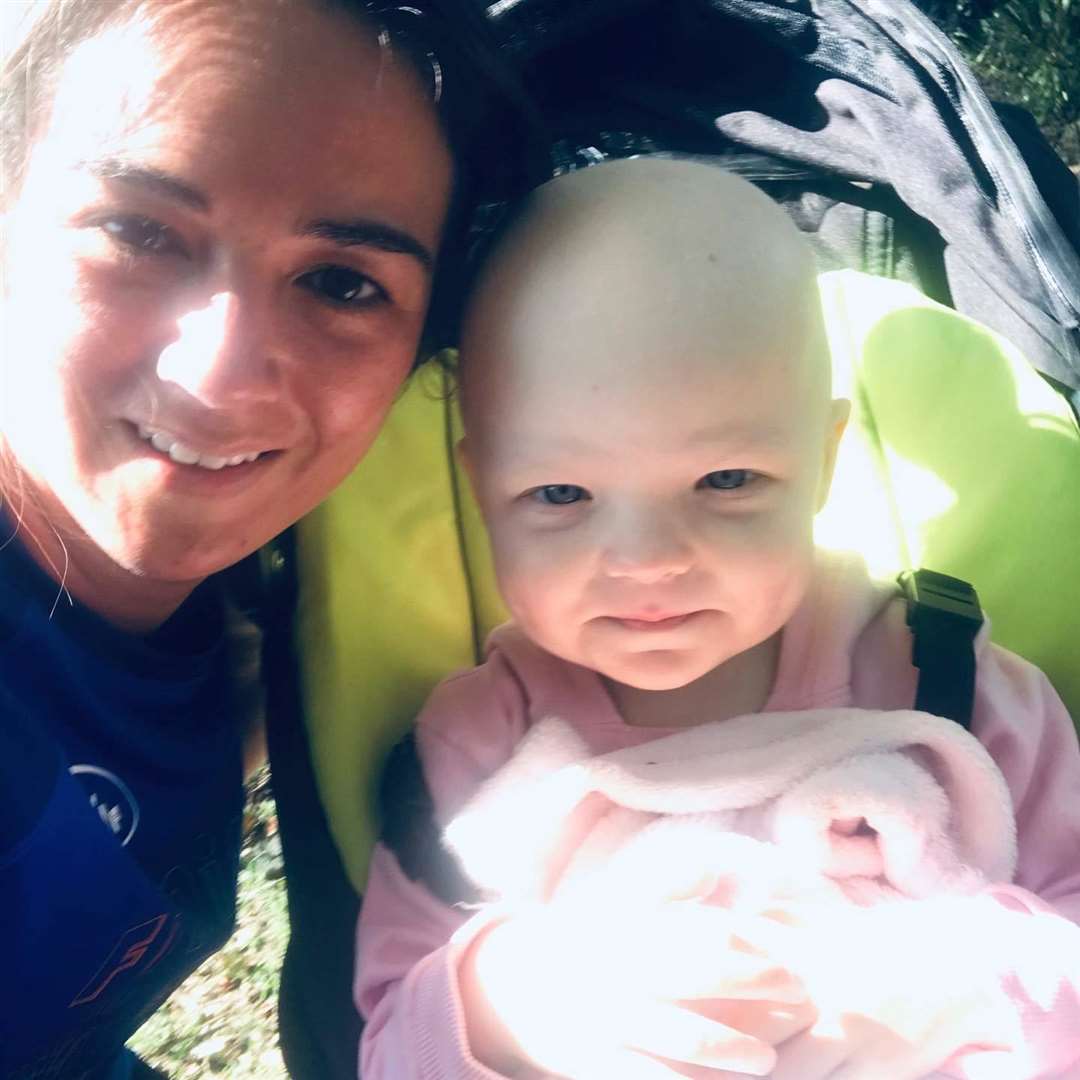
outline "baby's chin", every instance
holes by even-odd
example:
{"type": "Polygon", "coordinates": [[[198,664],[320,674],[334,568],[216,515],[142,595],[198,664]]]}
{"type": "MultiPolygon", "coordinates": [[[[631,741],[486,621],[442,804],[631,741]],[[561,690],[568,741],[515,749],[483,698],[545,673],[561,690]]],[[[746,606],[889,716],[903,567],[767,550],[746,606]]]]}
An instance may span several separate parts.
{"type": "Polygon", "coordinates": [[[587,664],[606,679],[641,691],[667,691],[679,689],[697,680],[717,666],[715,662],[705,662],[697,658],[690,658],[673,650],[657,650],[635,654],[624,661],[611,661],[587,664]]]}

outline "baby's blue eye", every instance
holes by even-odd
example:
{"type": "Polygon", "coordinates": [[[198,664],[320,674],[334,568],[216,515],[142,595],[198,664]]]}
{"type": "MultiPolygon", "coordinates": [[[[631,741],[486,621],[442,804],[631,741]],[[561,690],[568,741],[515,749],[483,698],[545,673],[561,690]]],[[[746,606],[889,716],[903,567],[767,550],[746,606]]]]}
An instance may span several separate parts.
{"type": "Polygon", "coordinates": [[[535,489],[531,494],[538,501],[550,505],[568,505],[582,501],[588,498],[588,492],[578,485],[562,484],[555,485],[548,485],[535,489]]]}
{"type": "Polygon", "coordinates": [[[753,475],[749,470],[741,469],[726,469],[710,472],[699,482],[699,486],[707,487],[716,490],[729,491],[744,487],[753,475]]]}

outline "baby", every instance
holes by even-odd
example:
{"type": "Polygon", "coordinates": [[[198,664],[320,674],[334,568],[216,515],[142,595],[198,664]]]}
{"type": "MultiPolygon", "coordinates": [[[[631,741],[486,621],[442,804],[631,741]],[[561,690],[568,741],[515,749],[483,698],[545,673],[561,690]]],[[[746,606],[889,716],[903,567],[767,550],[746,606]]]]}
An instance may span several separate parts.
{"type": "Polygon", "coordinates": [[[768,1075],[780,1080],[1080,1076],[1080,757],[1066,711],[1040,672],[980,637],[973,740],[949,722],[908,712],[916,686],[902,604],[894,589],[870,582],[858,561],[815,553],[811,522],[825,500],[849,403],[834,399],[811,255],[787,217],[752,186],[705,164],[640,159],[578,171],[538,189],[502,236],[483,269],[462,335],[463,456],[490,534],[499,584],[514,621],[493,634],[485,664],[441,684],[418,720],[416,742],[437,813],[476,878],[495,898],[474,914],[439,902],[382,847],[375,852],[359,930],[357,1002],[367,1021],[360,1057],[363,1080],[566,1076],[578,1080],[768,1075]],[[799,841],[777,859],[778,806],[794,787],[813,794],[834,847],[823,848],[819,879],[877,882],[888,899],[857,897],[832,919],[802,872],[799,841]],[[938,795],[933,828],[901,857],[861,807],[912,809],[904,777],[938,795]],[[827,772],[845,760],[849,740],[865,751],[855,773],[827,772]],[[583,865],[569,836],[588,840],[591,859],[583,865]],[[477,821],[487,821],[493,847],[475,843],[477,821]],[[741,852],[752,868],[736,880],[728,870],[741,852]]]}

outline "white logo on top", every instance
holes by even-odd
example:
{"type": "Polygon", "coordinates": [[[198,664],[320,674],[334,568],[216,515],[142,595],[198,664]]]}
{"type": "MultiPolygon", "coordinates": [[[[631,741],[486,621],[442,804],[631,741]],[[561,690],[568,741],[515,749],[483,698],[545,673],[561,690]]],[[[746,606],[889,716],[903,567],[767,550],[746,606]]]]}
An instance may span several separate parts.
{"type": "Polygon", "coordinates": [[[78,764],[70,767],[70,775],[83,777],[83,784],[88,788],[90,805],[113,834],[121,839],[121,845],[126,846],[135,834],[139,820],[139,807],[130,790],[115,774],[98,766],[78,764]]]}

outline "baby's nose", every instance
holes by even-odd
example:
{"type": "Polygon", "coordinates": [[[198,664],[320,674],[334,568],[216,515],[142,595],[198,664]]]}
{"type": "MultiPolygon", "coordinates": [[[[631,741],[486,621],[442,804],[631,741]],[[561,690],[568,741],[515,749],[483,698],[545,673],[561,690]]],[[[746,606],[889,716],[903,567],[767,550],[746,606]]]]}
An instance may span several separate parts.
{"type": "Polygon", "coordinates": [[[683,575],[689,570],[692,564],[692,550],[675,528],[643,524],[627,530],[617,538],[612,538],[605,554],[605,567],[609,576],[628,578],[647,584],[657,583],[683,575]]]}

